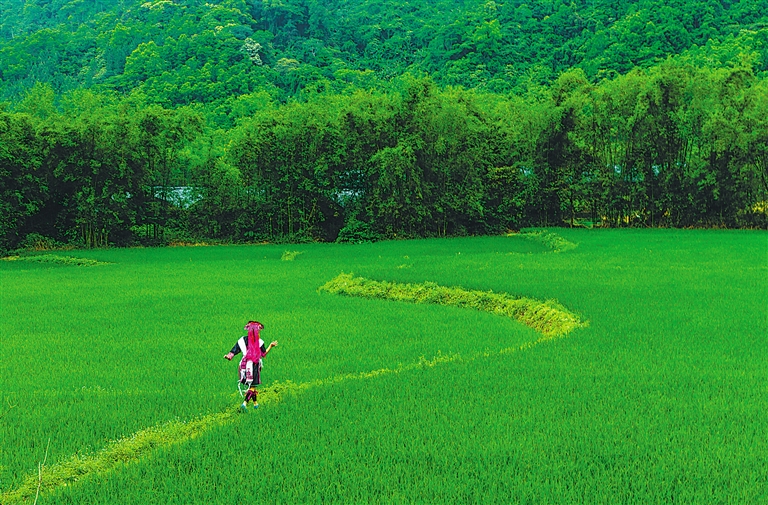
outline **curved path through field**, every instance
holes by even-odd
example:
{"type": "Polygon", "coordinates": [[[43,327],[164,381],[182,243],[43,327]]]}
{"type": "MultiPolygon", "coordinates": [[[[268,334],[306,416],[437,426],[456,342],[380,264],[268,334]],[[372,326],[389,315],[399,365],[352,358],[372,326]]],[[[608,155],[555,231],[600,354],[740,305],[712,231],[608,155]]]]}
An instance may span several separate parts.
{"type": "MultiPolygon", "coordinates": [[[[346,374],[297,384],[291,382],[274,384],[259,394],[261,404],[277,403],[284,394],[302,394],[310,390],[346,381],[363,380],[384,375],[395,374],[419,368],[442,366],[454,362],[468,362],[496,355],[509,354],[529,349],[545,341],[569,335],[573,329],[587,325],[558,303],[516,297],[503,293],[472,291],[454,287],[450,288],[431,283],[417,284],[401,284],[370,280],[343,273],[319,289],[343,295],[404,301],[414,303],[429,303],[471,308],[514,318],[538,331],[541,335],[539,339],[518,346],[466,355],[452,354],[447,355],[439,354],[431,359],[423,359],[410,364],[364,372],[346,374]]],[[[184,442],[200,435],[213,427],[235,421],[240,413],[238,406],[187,421],[173,421],[147,428],[122,439],[113,441],[100,451],[86,456],[75,455],[68,460],[48,467],[41,465],[39,472],[31,475],[17,488],[0,495],[0,503],[7,504],[26,502],[58,487],[71,485],[83,478],[108,472],[120,464],[137,460],[155,449],[184,442]]]]}

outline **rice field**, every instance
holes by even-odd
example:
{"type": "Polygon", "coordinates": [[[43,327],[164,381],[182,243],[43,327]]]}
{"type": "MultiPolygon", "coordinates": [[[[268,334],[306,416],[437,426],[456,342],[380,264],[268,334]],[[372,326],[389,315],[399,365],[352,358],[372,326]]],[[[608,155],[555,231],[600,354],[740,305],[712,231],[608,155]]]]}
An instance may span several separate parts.
{"type": "Polygon", "coordinates": [[[0,260],[0,503],[119,503],[166,504],[258,502],[271,503],[767,503],[768,493],[768,236],[765,232],[664,230],[558,230],[523,236],[418,240],[354,245],[316,244],[70,251],[36,261],[0,260]],[[563,333],[549,336],[514,318],[461,303],[423,303],[382,295],[364,297],[320,289],[341,274],[368,280],[369,286],[412,286],[474,294],[482,306],[488,299],[525,300],[563,309],[580,323],[563,333]],[[259,409],[238,413],[237,364],[223,359],[250,318],[266,324],[261,338],[280,344],[265,358],[259,409]]]}

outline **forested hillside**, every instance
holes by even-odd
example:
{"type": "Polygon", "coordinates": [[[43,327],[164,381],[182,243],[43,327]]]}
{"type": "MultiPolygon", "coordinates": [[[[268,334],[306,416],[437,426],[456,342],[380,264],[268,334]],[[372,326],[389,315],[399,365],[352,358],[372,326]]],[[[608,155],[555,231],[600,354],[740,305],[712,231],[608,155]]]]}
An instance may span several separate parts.
{"type": "Polygon", "coordinates": [[[752,58],[755,72],[768,71],[768,15],[763,0],[684,0],[660,1],[544,0],[495,2],[482,0],[432,0],[413,2],[398,0],[224,0],[211,2],[158,0],[153,2],[103,0],[94,2],[51,0],[2,0],[0,56],[2,63],[2,98],[17,99],[35,82],[49,82],[58,93],[83,86],[143,94],[149,101],[173,107],[193,103],[217,104],[229,113],[235,98],[263,90],[281,102],[305,89],[342,91],[351,86],[369,88],[377,78],[389,78],[406,72],[427,73],[440,85],[457,85],[499,92],[526,90],[531,84],[549,84],[562,72],[576,66],[583,69],[589,79],[599,79],[654,65],[675,54],[717,42],[730,44],[746,54],[716,54],[715,59],[752,58]]]}
{"type": "Polygon", "coordinates": [[[584,220],[604,226],[766,226],[768,151],[768,15],[762,0],[572,1],[326,0],[118,1],[0,0],[0,101],[0,191],[2,195],[0,248],[14,248],[34,240],[94,246],[202,238],[228,240],[361,240],[385,237],[489,233],[530,225],[572,225],[584,220]]]}

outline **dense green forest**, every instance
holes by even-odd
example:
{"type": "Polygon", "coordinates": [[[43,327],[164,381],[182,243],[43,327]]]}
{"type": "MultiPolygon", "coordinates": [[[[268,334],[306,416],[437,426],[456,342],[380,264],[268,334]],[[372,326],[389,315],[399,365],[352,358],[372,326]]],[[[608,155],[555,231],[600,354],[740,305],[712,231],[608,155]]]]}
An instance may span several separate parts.
{"type": "Polygon", "coordinates": [[[586,222],[603,226],[768,226],[768,14],[761,0],[506,1],[283,0],[161,1],[0,0],[0,249],[9,250],[36,242],[99,246],[191,240],[370,240],[379,238],[493,233],[525,226],[575,225],[586,222]]]}

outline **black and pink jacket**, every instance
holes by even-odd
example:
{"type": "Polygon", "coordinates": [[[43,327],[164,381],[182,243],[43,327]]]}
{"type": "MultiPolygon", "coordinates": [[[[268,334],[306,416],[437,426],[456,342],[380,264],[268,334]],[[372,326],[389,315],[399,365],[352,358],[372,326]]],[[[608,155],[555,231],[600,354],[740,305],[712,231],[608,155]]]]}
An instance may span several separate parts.
{"type": "MultiPolygon", "coordinates": [[[[248,340],[247,335],[239,339],[232,348],[230,352],[234,355],[236,355],[247,350],[248,344],[248,340]]],[[[260,338],[260,347],[262,354],[266,354],[266,347],[264,342],[260,338]]]]}

